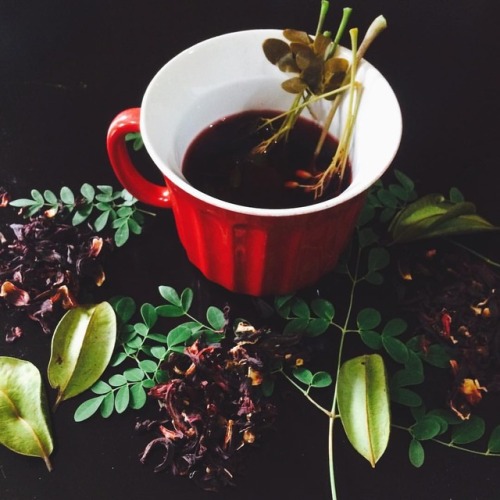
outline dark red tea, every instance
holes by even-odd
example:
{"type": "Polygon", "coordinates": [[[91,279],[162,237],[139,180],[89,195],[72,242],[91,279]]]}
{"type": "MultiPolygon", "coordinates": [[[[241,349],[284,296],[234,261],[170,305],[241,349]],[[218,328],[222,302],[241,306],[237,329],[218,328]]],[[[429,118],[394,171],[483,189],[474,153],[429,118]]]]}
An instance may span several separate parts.
{"type": "Polygon", "coordinates": [[[335,178],[321,199],[315,200],[313,193],[300,188],[290,188],[285,186],[287,181],[296,180],[295,175],[296,170],[322,171],[329,165],[338,145],[337,141],[329,135],[325,142],[320,155],[315,161],[315,165],[311,166],[316,146],[321,133],[321,126],[300,116],[287,141],[282,141],[269,148],[266,153],[254,153],[253,149],[273,133],[268,127],[261,127],[263,118],[270,118],[276,116],[277,112],[256,110],[244,112],[224,118],[208,127],[198,135],[187,150],[183,164],[183,172],[188,182],[196,188],[216,198],[240,205],[262,208],[288,208],[304,206],[319,202],[336,195],[347,187],[350,181],[350,171],[345,174],[342,187],[335,178]]]}

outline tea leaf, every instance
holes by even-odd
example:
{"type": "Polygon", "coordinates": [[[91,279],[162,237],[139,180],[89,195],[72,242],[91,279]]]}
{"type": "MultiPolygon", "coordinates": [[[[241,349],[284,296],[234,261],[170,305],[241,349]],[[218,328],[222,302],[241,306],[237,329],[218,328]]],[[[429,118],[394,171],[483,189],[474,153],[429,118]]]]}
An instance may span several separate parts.
{"type": "Polygon", "coordinates": [[[167,343],[168,347],[170,347],[182,344],[188,340],[191,337],[192,333],[191,329],[183,324],[181,324],[170,331],[167,336],[167,343]]]}
{"type": "Polygon", "coordinates": [[[467,444],[475,441],[482,437],[485,431],[485,423],[483,419],[475,415],[472,415],[469,420],[465,421],[458,425],[453,427],[451,439],[451,444],[467,444]]]}
{"type": "Polygon", "coordinates": [[[183,308],[175,305],[169,305],[171,304],[167,305],[156,306],[156,311],[159,316],[166,317],[180,317],[184,315],[185,314],[183,308]]]}
{"type": "Polygon", "coordinates": [[[426,353],[422,355],[422,358],[428,363],[439,368],[448,368],[450,360],[450,356],[443,346],[438,344],[434,344],[429,346],[426,353]]]}
{"type": "Polygon", "coordinates": [[[28,361],[2,356],[0,360],[0,444],[19,454],[30,456],[39,457],[44,460],[49,471],[52,467],[49,458],[53,450],[53,443],[48,421],[48,409],[40,373],[36,367],[28,361]]]}
{"type": "Polygon", "coordinates": [[[318,372],[316,372],[313,376],[311,381],[311,385],[312,387],[321,388],[327,387],[331,385],[333,381],[331,376],[329,373],[322,371],[318,372]]]}
{"type": "Polygon", "coordinates": [[[292,311],[297,317],[301,318],[305,318],[309,319],[310,317],[310,309],[308,305],[304,300],[296,298],[292,306],[292,311]]]}
{"type": "Polygon", "coordinates": [[[312,318],[308,323],[306,329],[306,334],[310,337],[314,337],[322,334],[327,331],[330,325],[330,322],[322,318],[312,318]]]}
{"type": "Polygon", "coordinates": [[[390,257],[388,252],[385,248],[379,247],[375,247],[370,250],[368,260],[368,269],[371,271],[377,271],[383,269],[388,266],[390,261],[390,257]]]}
{"type": "Polygon", "coordinates": [[[91,388],[92,392],[96,394],[101,395],[106,394],[112,390],[111,386],[105,382],[103,381],[97,381],[91,388]]]}
{"type": "Polygon", "coordinates": [[[369,347],[375,350],[381,349],[382,345],[382,337],[378,332],[370,330],[363,330],[360,332],[360,336],[363,342],[369,347]]]}
{"type": "Polygon", "coordinates": [[[95,397],[81,403],[75,412],[74,417],[75,422],[81,422],[89,418],[95,414],[99,409],[106,396],[102,395],[101,396],[95,397]]]}
{"type": "Polygon", "coordinates": [[[159,292],[162,298],[163,298],[168,302],[176,306],[181,307],[182,303],[180,298],[177,292],[173,287],[163,285],[159,287],[159,292]]]}
{"type": "Polygon", "coordinates": [[[107,418],[113,413],[115,406],[115,397],[114,392],[109,392],[105,397],[102,402],[100,408],[100,413],[103,418],[107,418]]]}
{"type": "Polygon", "coordinates": [[[63,186],[60,191],[60,197],[62,202],[66,205],[72,205],[75,203],[75,199],[74,195],[72,191],[69,187],[63,186]]]}
{"type": "Polygon", "coordinates": [[[142,384],[139,383],[134,385],[130,389],[130,407],[135,410],[140,409],[146,404],[147,398],[147,394],[142,384]]]}
{"type": "Polygon", "coordinates": [[[355,449],[374,466],[383,454],[387,446],[390,433],[390,410],[385,369],[382,357],[377,354],[356,357],[347,361],[341,366],[338,379],[338,406],[345,432],[349,440],[355,449]]]}
{"type": "Polygon", "coordinates": [[[218,331],[223,329],[225,325],[226,321],[223,311],[218,308],[214,306],[210,306],[208,309],[206,314],[207,320],[214,330],[218,331]]]}
{"type": "Polygon", "coordinates": [[[155,309],[154,306],[148,303],[146,303],[142,305],[141,310],[141,315],[147,327],[150,328],[156,323],[157,319],[157,314],[155,309]]]}
{"type": "Polygon", "coordinates": [[[489,438],[488,442],[488,446],[487,453],[500,453],[500,425],[497,425],[493,430],[489,438]]]}
{"type": "Polygon", "coordinates": [[[87,183],[85,183],[81,186],[80,191],[83,196],[87,201],[87,202],[92,203],[94,199],[95,195],[95,191],[94,187],[87,183]]]}
{"type": "Polygon", "coordinates": [[[115,406],[116,412],[120,414],[124,412],[127,408],[129,404],[130,398],[130,394],[128,385],[124,385],[119,388],[115,396],[115,406]]]}
{"type": "Polygon", "coordinates": [[[48,376],[51,387],[58,390],[56,404],[79,394],[93,385],[101,375],[109,363],[116,341],[116,317],[111,305],[105,301],[97,305],[80,306],[69,311],[65,314],[55,329],[52,340],[51,353],[48,369],[48,376]]]}
{"type": "Polygon", "coordinates": [[[117,219],[117,220],[125,222],[121,224],[117,229],[115,233],[114,240],[117,247],[120,247],[124,245],[129,238],[130,234],[129,226],[128,225],[126,219],[117,219]]]}
{"type": "Polygon", "coordinates": [[[414,424],[410,429],[412,435],[415,439],[422,440],[427,440],[431,439],[435,437],[441,433],[441,425],[437,417],[425,416],[414,424]]]}
{"type": "Polygon", "coordinates": [[[300,367],[293,370],[293,376],[298,380],[303,383],[307,385],[311,385],[313,379],[313,375],[311,371],[305,368],[300,367]]]}
{"type": "Polygon", "coordinates": [[[407,328],[407,324],[403,319],[395,318],[388,321],[383,330],[381,335],[393,337],[398,336],[405,332],[407,328]]]}
{"type": "Polygon", "coordinates": [[[408,349],[404,343],[397,339],[393,337],[387,336],[382,335],[382,344],[389,355],[396,361],[403,364],[407,361],[409,356],[408,349]]]}
{"type": "Polygon", "coordinates": [[[332,321],[335,315],[335,309],[332,303],[326,300],[322,299],[314,299],[311,303],[311,309],[318,317],[330,322],[332,321]]]}
{"type": "Polygon", "coordinates": [[[422,400],[420,396],[412,390],[403,387],[399,387],[391,390],[391,399],[396,402],[402,405],[407,407],[414,408],[418,407],[422,405],[422,400]]]}
{"type": "Polygon", "coordinates": [[[381,317],[380,313],[376,309],[370,308],[365,308],[360,311],[357,316],[357,322],[359,330],[371,330],[379,325],[381,321],[381,317]]]}
{"type": "Polygon", "coordinates": [[[409,450],[409,458],[412,465],[418,468],[422,466],[424,462],[425,458],[425,452],[423,447],[421,443],[417,439],[413,439],[410,443],[409,450]]]}

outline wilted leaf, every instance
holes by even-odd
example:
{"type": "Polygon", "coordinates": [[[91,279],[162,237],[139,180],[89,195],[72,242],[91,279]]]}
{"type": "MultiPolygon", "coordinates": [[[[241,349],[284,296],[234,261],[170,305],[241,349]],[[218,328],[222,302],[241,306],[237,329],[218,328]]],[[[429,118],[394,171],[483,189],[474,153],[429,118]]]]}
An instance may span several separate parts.
{"type": "Polygon", "coordinates": [[[103,373],[109,362],[116,342],[116,316],[110,304],[105,301],[97,305],[80,306],[69,311],[65,314],[57,326],[52,339],[51,357],[48,368],[48,377],[51,387],[58,390],[56,405],[62,401],[68,399],[81,393],[93,385],[103,373]]]}
{"type": "Polygon", "coordinates": [[[338,379],[338,405],[343,426],[349,440],[355,449],[374,466],[386,449],[390,433],[390,412],[385,369],[382,357],[376,354],[356,357],[345,362],[341,367],[338,379]]]}
{"type": "Polygon", "coordinates": [[[53,450],[53,443],[48,422],[48,409],[40,372],[31,362],[3,356],[0,360],[0,443],[15,452],[29,456],[40,457],[45,461],[47,468],[51,470],[49,457],[53,450]]]}

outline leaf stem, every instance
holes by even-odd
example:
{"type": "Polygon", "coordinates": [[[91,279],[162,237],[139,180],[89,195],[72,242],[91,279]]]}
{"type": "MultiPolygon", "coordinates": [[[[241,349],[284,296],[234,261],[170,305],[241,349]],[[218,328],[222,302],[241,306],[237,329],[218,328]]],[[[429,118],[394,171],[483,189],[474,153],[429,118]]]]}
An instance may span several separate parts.
{"type": "Polygon", "coordinates": [[[493,260],[476,251],[471,248],[456,241],[452,239],[448,239],[448,241],[460,248],[461,248],[467,251],[473,255],[481,259],[488,264],[494,267],[500,268],[500,263],[493,260]]]}
{"type": "MultiPolygon", "coordinates": [[[[453,442],[449,442],[441,440],[437,438],[432,438],[428,440],[446,447],[476,455],[484,456],[485,457],[489,456],[494,457],[500,457],[500,453],[494,452],[488,451],[490,450],[482,451],[476,450],[454,444],[453,442]]],[[[391,422],[391,427],[400,430],[405,431],[411,435],[410,429],[404,426],[392,423],[391,422]]]]}
{"type": "Polygon", "coordinates": [[[305,390],[299,385],[289,376],[282,370],[278,371],[296,388],[315,406],[321,411],[327,415],[330,419],[334,419],[334,415],[318,403],[309,395],[308,391],[305,390]]]}
{"type": "Polygon", "coordinates": [[[344,325],[341,329],[341,337],[338,351],[335,384],[333,399],[330,413],[332,417],[329,422],[328,441],[329,472],[332,500],[337,500],[335,477],[334,462],[334,423],[337,416],[338,382],[346,333],[347,333],[354,302],[355,289],[357,284],[357,277],[359,273],[359,269],[361,254],[361,250],[359,247],[357,255],[354,273],[353,277],[351,279],[352,283],[347,311],[344,325]]]}

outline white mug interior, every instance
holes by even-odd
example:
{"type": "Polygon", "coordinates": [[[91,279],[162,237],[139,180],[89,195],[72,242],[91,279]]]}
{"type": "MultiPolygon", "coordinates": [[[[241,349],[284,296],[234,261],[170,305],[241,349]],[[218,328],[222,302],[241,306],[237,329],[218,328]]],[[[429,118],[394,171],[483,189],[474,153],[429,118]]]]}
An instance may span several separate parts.
{"type": "MultiPolygon", "coordinates": [[[[182,52],[170,61],[157,73],[146,90],[141,107],[140,129],[147,151],[164,176],[187,192],[213,205],[247,214],[274,216],[296,215],[325,209],[343,202],[364,192],[379,179],[390,165],[398,149],[402,132],[402,120],[398,101],[390,85],[378,70],[365,60],[358,67],[357,79],[364,86],[357,117],[350,154],[352,181],[348,188],[337,197],[309,206],[285,209],[262,209],[231,204],[212,197],[192,187],[182,174],[183,157],[189,145],[199,133],[211,124],[225,117],[247,110],[287,110],[294,96],[281,89],[281,82],[294,74],[284,74],[264,57],[262,42],[267,38],[283,38],[281,31],[264,29],[244,31],[226,34],[202,42],[182,52]]],[[[338,111],[329,133],[339,136],[346,108],[345,102],[338,111]]],[[[316,105],[315,114],[326,114],[330,101],[322,100],[316,105]]],[[[351,51],[341,47],[342,55],[351,61],[351,51]]]]}

